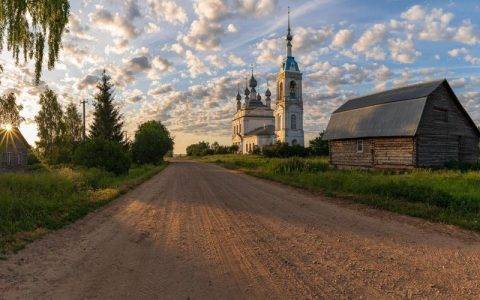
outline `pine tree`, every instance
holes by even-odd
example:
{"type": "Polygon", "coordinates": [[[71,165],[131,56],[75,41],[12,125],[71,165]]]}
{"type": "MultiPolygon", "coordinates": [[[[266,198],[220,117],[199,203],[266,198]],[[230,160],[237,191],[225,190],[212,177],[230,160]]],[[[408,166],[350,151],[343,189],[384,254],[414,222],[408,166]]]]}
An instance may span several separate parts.
{"type": "Polygon", "coordinates": [[[94,98],[96,102],[95,102],[94,107],[95,107],[93,124],[90,128],[90,138],[95,139],[101,139],[108,140],[124,144],[124,140],[122,115],[119,112],[117,107],[113,104],[114,98],[114,86],[111,82],[111,79],[104,70],[97,86],[98,91],[94,98]]]}
{"type": "Polygon", "coordinates": [[[2,0],[0,3],[0,53],[4,48],[11,52],[16,63],[20,62],[21,56],[25,62],[34,59],[35,63],[35,82],[39,82],[41,72],[44,59],[44,52],[48,48],[48,56],[47,65],[49,69],[53,68],[58,58],[61,45],[61,41],[63,33],[68,22],[70,6],[68,0],[2,0]],[[6,47],[2,44],[6,41],[6,47]]]}
{"type": "Polygon", "coordinates": [[[74,103],[70,103],[67,107],[65,113],[64,119],[66,139],[69,144],[75,144],[79,143],[82,139],[82,117],[78,111],[74,103]]]}
{"type": "Polygon", "coordinates": [[[42,156],[50,163],[58,163],[68,161],[68,150],[65,146],[65,124],[63,120],[63,111],[57,99],[57,96],[54,91],[48,89],[41,94],[39,102],[40,106],[40,110],[35,118],[37,124],[39,141],[37,143],[37,147],[42,156]]]}

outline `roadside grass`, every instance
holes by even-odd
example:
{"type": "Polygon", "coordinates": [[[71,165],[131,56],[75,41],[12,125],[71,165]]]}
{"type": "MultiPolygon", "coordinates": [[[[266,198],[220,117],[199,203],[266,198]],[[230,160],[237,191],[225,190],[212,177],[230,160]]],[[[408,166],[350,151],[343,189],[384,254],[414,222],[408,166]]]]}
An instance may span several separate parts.
{"type": "Polygon", "coordinates": [[[257,156],[223,155],[202,157],[200,161],[215,163],[228,168],[239,169],[251,175],[314,191],[320,191],[329,196],[338,196],[375,207],[403,214],[426,219],[433,221],[456,225],[467,229],[480,230],[480,171],[434,170],[422,169],[410,171],[347,170],[339,170],[330,168],[327,157],[309,158],[266,158],[257,156]]]}
{"type": "Polygon", "coordinates": [[[157,166],[151,165],[133,166],[127,174],[119,176],[97,169],[92,169],[63,167],[54,169],[42,168],[29,173],[22,173],[0,174],[0,255],[21,249],[24,245],[51,230],[58,229],[84,216],[90,212],[102,206],[166,168],[166,164],[157,166]]]}

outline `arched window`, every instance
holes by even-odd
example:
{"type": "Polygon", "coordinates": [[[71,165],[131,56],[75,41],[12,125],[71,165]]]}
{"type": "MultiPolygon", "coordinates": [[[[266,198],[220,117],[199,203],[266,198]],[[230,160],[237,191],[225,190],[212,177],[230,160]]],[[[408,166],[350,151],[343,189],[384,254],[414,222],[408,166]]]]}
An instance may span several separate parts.
{"type": "Polygon", "coordinates": [[[298,143],[296,139],[292,140],[292,145],[297,145],[298,143]]]}
{"type": "Polygon", "coordinates": [[[291,81],[290,84],[289,88],[290,90],[290,98],[296,98],[296,85],[295,81],[291,81]]]}
{"type": "Polygon", "coordinates": [[[296,116],[297,115],[293,114],[291,116],[291,129],[296,130],[297,128],[296,116]]]}
{"type": "Polygon", "coordinates": [[[283,95],[283,85],[281,81],[279,84],[279,90],[277,94],[278,95],[278,99],[282,99],[283,95]]]}

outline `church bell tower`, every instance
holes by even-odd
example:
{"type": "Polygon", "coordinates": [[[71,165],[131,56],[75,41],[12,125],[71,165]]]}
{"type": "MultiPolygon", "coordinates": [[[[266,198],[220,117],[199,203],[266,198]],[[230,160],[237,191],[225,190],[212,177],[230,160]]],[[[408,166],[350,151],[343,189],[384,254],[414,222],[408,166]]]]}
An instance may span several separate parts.
{"type": "Polygon", "coordinates": [[[304,146],[303,115],[302,82],[302,76],[297,63],[292,55],[292,43],[293,37],[291,33],[290,18],[290,10],[288,13],[288,27],[286,39],[286,45],[287,55],[283,62],[280,70],[277,76],[277,95],[275,111],[275,133],[277,141],[287,143],[290,145],[299,145],[304,146]]]}

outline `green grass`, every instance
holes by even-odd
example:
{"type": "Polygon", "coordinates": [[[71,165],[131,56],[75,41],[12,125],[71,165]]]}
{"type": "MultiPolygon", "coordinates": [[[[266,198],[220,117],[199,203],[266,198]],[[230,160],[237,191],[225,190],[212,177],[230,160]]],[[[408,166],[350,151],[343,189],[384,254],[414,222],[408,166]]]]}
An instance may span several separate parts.
{"type": "Polygon", "coordinates": [[[480,230],[480,171],[439,170],[387,171],[347,170],[339,170],[330,168],[326,157],[313,158],[296,158],[284,159],[253,156],[223,155],[204,157],[201,161],[216,163],[227,167],[240,169],[252,175],[315,191],[320,191],[330,196],[340,196],[375,207],[443,223],[453,224],[469,229],[480,230]]]}
{"type": "Polygon", "coordinates": [[[23,247],[26,243],[51,230],[60,228],[72,222],[103,205],[162,170],[167,164],[157,166],[149,165],[132,167],[127,175],[117,176],[98,169],[74,169],[66,167],[54,169],[41,168],[37,171],[25,173],[0,174],[0,254],[17,250],[23,247]]]}

